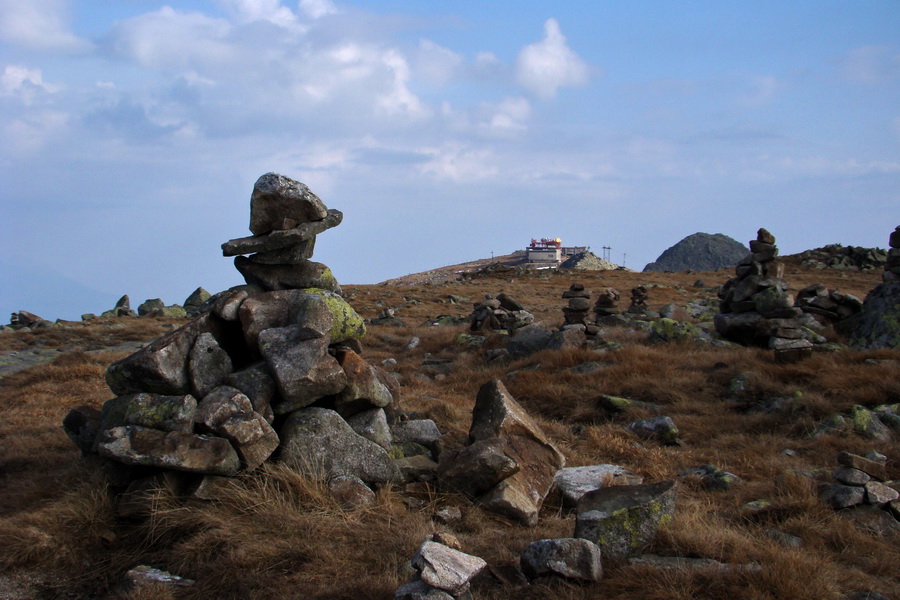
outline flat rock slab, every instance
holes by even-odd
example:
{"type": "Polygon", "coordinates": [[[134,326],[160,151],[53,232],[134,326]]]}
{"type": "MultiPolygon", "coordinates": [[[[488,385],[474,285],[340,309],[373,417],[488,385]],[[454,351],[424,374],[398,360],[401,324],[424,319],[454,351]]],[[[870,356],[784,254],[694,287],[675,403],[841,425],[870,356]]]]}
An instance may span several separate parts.
{"type": "Polygon", "coordinates": [[[136,426],[123,426],[103,431],[99,436],[97,447],[99,454],[126,464],[166,468],[175,470],[216,475],[234,475],[240,468],[240,461],[236,452],[229,442],[222,438],[182,432],[168,432],[136,426]]]}
{"type": "Polygon", "coordinates": [[[369,484],[379,484],[402,480],[400,472],[385,450],[377,444],[359,435],[333,410],[312,407],[291,412],[280,431],[282,443],[281,460],[296,471],[310,477],[326,479],[344,475],[356,476],[369,484]]]}
{"type": "Polygon", "coordinates": [[[244,256],[235,256],[234,266],[244,278],[247,284],[260,286],[266,290],[274,290],[318,288],[338,293],[342,290],[331,271],[325,264],[309,261],[294,265],[274,265],[257,263],[244,256]]]}
{"type": "Polygon", "coordinates": [[[659,526],[670,521],[674,513],[676,492],[673,480],[655,483],[631,486],[611,486],[588,493],[578,502],[575,535],[593,542],[599,546],[604,556],[622,559],[637,553],[652,541],[656,534],[659,526]]]}
{"type": "Polygon", "coordinates": [[[103,430],[126,425],[134,425],[166,431],[180,431],[189,433],[193,431],[195,416],[198,403],[192,395],[177,395],[173,396],[145,393],[138,393],[117,397],[104,403],[101,413],[101,426],[103,430]]]}
{"type": "Polygon", "coordinates": [[[320,233],[337,226],[342,222],[343,214],[339,210],[329,209],[324,219],[308,223],[303,223],[292,229],[273,231],[271,233],[234,239],[222,244],[223,256],[233,256],[260,253],[268,254],[270,259],[275,252],[284,251],[311,241],[320,233]]]}
{"type": "Polygon", "coordinates": [[[637,485],[643,483],[643,477],[621,466],[609,464],[561,468],[554,478],[554,486],[559,492],[565,505],[571,507],[575,507],[578,501],[587,493],[608,485],[637,485]]]}
{"type": "Polygon", "coordinates": [[[471,580],[488,565],[482,558],[470,555],[433,541],[425,541],[416,552],[412,560],[412,565],[420,572],[421,580],[427,585],[447,592],[455,596],[465,593],[471,580]]]}

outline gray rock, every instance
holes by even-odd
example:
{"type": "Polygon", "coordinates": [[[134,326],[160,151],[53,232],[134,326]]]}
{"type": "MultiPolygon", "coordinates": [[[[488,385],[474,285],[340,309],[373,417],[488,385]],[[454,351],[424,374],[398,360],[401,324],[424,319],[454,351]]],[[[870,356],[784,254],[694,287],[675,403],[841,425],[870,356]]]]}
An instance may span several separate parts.
{"type": "Polygon", "coordinates": [[[882,506],[900,498],[900,492],[880,482],[874,481],[869,481],[864,486],[866,494],[866,502],[873,505],[882,506]]]}
{"type": "Polygon", "coordinates": [[[229,442],[222,438],[199,435],[177,431],[169,432],[137,426],[125,426],[104,430],[98,437],[97,447],[99,454],[126,464],[165,468],[176,470],[216,475],[233,475],[240,469],[239,457],[229,442]]]}
{"type": "Polygon", "coordinates": [[[309,329],[296,325],[265,329],[259,336],[260,350],[279,387],[281,401],[272,407],[275,414],[284,414],[309,405],[323,397],[339,393],[346,385],[346,375],[336,360],[327,353],[328,339],[320,337],[313,337],[309,329]]]}
{"type": "Polygon", "coordinates": [[[893,437],[891,431],[878,417],[875,413],[864,407],[856,404],[852,409],[850,417],[853,424],[854,431],[863,437],[869,439],[881,441],[890,441],[893,437]]]}
{"type": "Polygon", "coordinates": [[[858,317],[856,329],[851,336],[850,345],[856,349],[900,348],[900,280],[895,282],[878,284],[867,296],[858,317]]]}
{"type": "Polygon", "coordinates": [[[412,559],[412,564],[420,573],[421,580],[427,585],[448,592],[455,597],[467,591],[470,581],[487,566],[486,562],[478,557],[467,554],[438,543],[426,540],[417,550],[412,559]]]}
{"type": "Polygon", "coordinates": [[[544,539],[532,543],[520,554],[520,562],[523,573],[530,579],[548,575],[554,575],[584,581],[599,581],[603,575],[600,547],[588,540],[577,538],[564,538],[562,539],[544,539]]]}
{"type": "Polygon", "coordinates": [[[184,301],[183,306],[186,312],[190,316],[194,316],[199,313],[212,308],[206,304],[213,296],[206,290],[201,287],[197,287],[184,301]]]}
{"type": "Polygon", "coordinates": [[[258,362],[240,371],[228,375],[223,379],[223,384],[238,389],[249,398],[254,410],[263,416],[270,423],[274,420],[274,415],[271,405],[279,399],[277,383],[269,372],[264,362],[258,362]]]}
{"type": "Polygon", "coordinates": [[[357,413],[345,419],[347,422],[356,433],[374,442],[386,450],[390,451],[392,444],[391,430],[387,422],[384,410],[381,408],[374,408],[357,413]]]}
{"type": "Polygon", "coordinates": [[[628,424],[626,428],[645,440],[646,439],[659,441],[667,445],[680,445],[680,441],[678,438],[678,430],[672,419],[666,416],[657,416],[652,418],[636,421],[628,424]]]}
{"type": "MultiPolygon", "coordinates": [[[[216,295],[215,299],[212,304],[212,310],[215,315],[225,321],[237,321],[239,318],[239,310],[241,305],[249,296],[251,291],[246,288],[254,288],[250,286],[243,285],[232,288],[216,295]]],[[[253,290],[253,293],[258,293],[263,290],[253,290]]]]}
{"type": "Polygon", "coordinates": [[[849,519],[860,529],[864,531],[870,532],[878,536],[895,536],[900,535],[900,522],[892,516],[889,512],[874,506],[868,505],[856,506],[840,512],[841,516],[849,519]]]}
{"type": "Polygon", "coordinates": [[[347,423],[334,411],[322,408],[304,408],[296,411],[289,415],[280,432],[282,441],[281,460],[296,471],[305,475],[324,479],[344,475],[353,475],[370,484],[398,481],[402,478],[399,471],[384,449],[377,444],[355,433],[347,423]]]}
{"type": "Polygon", "coordinates": [[[643,483],[643,477],[621,466],[609,464],[601,464],[588,466],[563,468],[558,471],[554,479],[554,488],[560,492],[564,505],[574,507],[580,498],[589,492],[599,489],[605,485],[637,485],[643,483]]]}
{"type": "Polygon", "coordinates": [[[842,509],[858,505],[863,503],[865,498],[865,488],[857,486],[851,486],[835,483],[827,486],[820,494],[819,499],[834,509],[842,509]]]}
{"type": "Polygon", "coordinates": [[[675,484],[671,480],[657,483],[631,486],[610,486],[585,494],[578,503],[575,533],[575,537],[587,539],[598,545],[604,556],[621,559],[640,552],[655,536],[659,526],[668,523],[673,517],[675,505],[675,484]]]}
{"type": "Polygon", "coordinates": [[[573,328],[568,328],[553,333],[546,345],[545,349],[554,350],[578,349],[585,347],[587,340],[583,329],[573,328]]]}
{"type": "Polygon", "coordinates": [[[207,315],[203,315],[183,326],[163,336],[137,352],[110,365],[106,373],[106,381],[112,391],[119,395],[141,392],[175,395],[190,393],[190,379],[188,367],[188,357],[196,339],[203,332],[213,332],[216,323],[207,315]]]}
{"type": "Polygon", "coordinates": [[[328,488],[329,492],[336,502],[345,508],[355,508],[363,506],[370,506],[374,504],[376,499],[375,494],[359,477],[346,475],[332,478],[328,482],[328,488]]]}
{"type": "Polygon", "coordinates": [[[393,437],[395,443],[405,443],[410,442],[417,443],[430,448],[434,448],[441,438],[442,434],[433,420],[427,419],[410,419],[412,420],[398,422],[391,429],[393,437]]]}
{"type": "Polygon", "coordinates": [[[335,398],[335,410],[345,417],[373,407],[383,408],[389,406],[393,400],[390,389],[379,380],[375,368],[364,360],[356,352],[349,350],[337,351],[337,361],[345,376],[345,385],[335,398]]]}
{"type": "Polygon", "coordinates": [[[199,335],[196,340],[189,355],[189,369],[192,391],[196,397],[202,398],[213,389],[221,384],[224,378],[232,372],[233,366],[231,359],[227,352],[220,347],[216,339],[212,334],[207,332],[199,335]]]}
{"type": "Polygon", "coordinates": [[[277,448],[279,444],[278,435],[262,415],[254,411],[250,400],[237,389],[226,386],[222,386],[215,389],[200,402],[197,412],[197,422],[216,434],[229,440],[237,451],[244,469],[251,470],[262,464],[277,448]]]}
{"type": "Polygon", "coordinates": [[[865,484],[870,481],[871,477],[863,471],[848,467],[839,467],[833,471],[832,476],[840,483],[848,485],[855,485],[860,486],[865,484]]]}
{"type": "Polygon", "coordinates": [[[515,357],[527,356],[540,351],[546,349],[552,337],[554,332],[546,328],[539,324],[531,324],[520,328],[510,337],[508,344],[508,350],[510,354],[515,357]]]}
{"type": "Polygon", "coordinates": [[[477,395],[469,435],[470,442],[498,438],[504,443],[504,454],[516,460],[520,470],[502,481],[480,498],[481,503],[488,509],[533,527],[537,522],[539,510],[552,485],[556,473],[565,463],[564,457],[541,429],[509,393],[500,380],[492,380],[481,387],[477,395]]]}
{"type": "Polygon", "coordinates": [[[256,181],[251,197],[250,231],[256,235],[267,233],[276,229],[289,229],[281,225],[285,219],[293,220],[297,224],[323,220],[327,213],[327,207],[305,184],[276,173],[266,173],[256,181]]]}
{"type": "Polygon", "coordinates": [[[724,491],[729,489],[736,483],[740,481],[739,477],[733,474],[723,470],[711,464],[706,464],[690,469],[679,474],[679,477],[686,478],[698,478],[705,488],[712,490],[724,491]]]}
{"type": "Polygon", "coordinates": [[[276,250],[259,252],[250,255],[249,259],[253,262],[261,264],[271,264],[292,265],[301,264],[309,259],[313,256],[315,245],[315,237],[300,241],[295,245],[276,250]]]}
{"type": "Polygon", "coordinates": [[[405,584],[397,589],[394,596],[395,600],[455,600],[453,596],[442,590],[430,586],[420,579],[415,581],[405,584]]]}
{"type": "Polygon", "coordinates": [[[475,442],[458,450],[447,451],[441,454],[438,472],[438,478],[442,485],[460,492],[474,498],[486,493],[500,482],[518,472],[520,467],[517,461],[506,453],[504,443],[498,438],[489,438],[475,442]]]}
{"type": "Polygon", "coordinates": [[[394,459],[395,464],[401,472],[404,480],[408,482],[429,481],[434,481],[437,476],[438,464],[426,455],[417,455],[394,459]]]}
{"type": "Polygon", "coordinates": [[[164,302],[161,299],[157,298],[155,299],[149,299],[144,302],[140,304],[137,311],[139,316],[145,316],[157,310],[165,308],[164,302]]]}
{"type": "Polygon", "coordinates": [[[886,471],[884,462],[874,460],[847,452],[840,452],[837,458],[838,464],[848,467],[858,469],[879,480],[883,480],[886,475],[886,471]]]}
{"type": "Polygon", "coordinates": [[[162,570],[145,565],[140,565],[126,572],[126,580],[136,586],[151,584],[170,586],[175,587],[187,587],[191,586],[195,583],[193,580],[181,577],[162,570]]]}

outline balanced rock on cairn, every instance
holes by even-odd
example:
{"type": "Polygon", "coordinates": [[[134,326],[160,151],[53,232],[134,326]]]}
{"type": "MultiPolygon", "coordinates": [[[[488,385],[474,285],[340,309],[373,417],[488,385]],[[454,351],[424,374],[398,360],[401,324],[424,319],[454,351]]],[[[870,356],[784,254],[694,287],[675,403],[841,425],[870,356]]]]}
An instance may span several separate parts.
{"type": "Polygon", "coordinates": [[[645,286],[642,285],[632,288],[631,293],[631,299],[629,308],[627,310],[628,313],[639,314],[644,314],[647,309],[647,301],[649,298],[649,292],[645,286]]]}
{"type": "Polygon", "coordinates": [[[736,266],[736,276],[728,281],[719,292],[721,312],[715,316],[715,328],[724,338],[746,345],[766,346],[775,351],[776,360],[780,362],[792,362],[807,357],[812,351],[813,341],[820,342],[825,339],[809,331],[810,326],[818,327],[817,321],[794,305],[793,299],[787,291],[787,282],[783,279],[784,265],[774,260],[779,255],[774,236],[761,227],[758,231],[757,239],[750,242],[750,254],[736,266]]]}
{"type": "Polygon", "coordinates": [[[104,404],[101,412],[86,406],[74,410],[65,418],[64,429],[85,454],[98,454],[123,469],[132,468],[124,483],[143,487],[138,478],[165,473],[196,478],[191,485],[202,487],[206,477],[232,475],[258,467],[280,447],[280,461],[309,477],[356,477],[369,485],[401,480],[400,470],[388,453],[391,443],[390,427],[399,398],[399,386],[391,374],[369,364],[358,355],[366,325],[353,308],[336,292],[340,288],[326,266],[309,261],[317,234],[341,222],[341,212],[328,209],[305,185],[276,174],[266,174],[255,185],[251,202],[251,236],[223,244],[225,256],[237,254],[236,264],[248,283],[217,294],[209,300],[212,309],[108,368],[105,380],[117,397],[104,404]]]}

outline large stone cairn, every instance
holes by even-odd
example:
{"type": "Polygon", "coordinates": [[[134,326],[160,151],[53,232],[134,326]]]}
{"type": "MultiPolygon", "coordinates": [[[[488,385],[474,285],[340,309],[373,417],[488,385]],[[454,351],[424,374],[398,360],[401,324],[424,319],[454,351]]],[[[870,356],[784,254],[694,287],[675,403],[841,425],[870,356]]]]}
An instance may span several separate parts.
{"type": "Polygon", "coordinates": [[[889,241],[890,246],[883,276],[883,283],[875,286],[867,295],[853,329],[849,342],[851,346],[859,349],[900,348],[900,225],[890,234],[889,241]]]}
{"type": "Polygon", "coordinates": [[[86,406],[74,410],[65,418],[64,429],[85,454],[99,454],[114,471],[129,471],[122,484],[140,485],[147,476],[199,474],[190,485],[201,485],[212,476],[229,476],[258,467],[280,447],[280,460],[306,475],[325,478],[354,477],[369,485],[401,480],[401,471],[388,454],[392,447],[392,424],[400,390],[394,377],[360,358],[360,340],[365,334],[365,323],[338,293],[339,285],[325,265],[310,261],[316,235],[340,223],[341,212],[329,209],[303,184],[270,172],[257,181],[251,198],[250,237],[232,240],[222,245],[225,256],[236,255],[235,264],[248,283],[215,295],[208,303],[209,310],[137,352],[109,366],[105,379],[116,397],[104,404],[101,412],[86,406]]]}
{"type": "Polygon", "coordinates": [[[526,310],[524,306],[514,298],[504,293],[500,293],[495,297],[487,294],[483,300],[474,304],[473,311],[470,316],[470,330],[474,332],[497,331],[506,331],[512,334],[518,329],[534,322],[534,315],[526,310]]]}
{"type": "MultiPolygon", "coordinates": [[[[793,298],[787,291],[787,282],[783,279],[784,265],[774,259],[779,255],[774,236],[762,227],[758,232],[756,240],[750,241],[750,254],[736,266],[736,276],[728,281],[719,291],[720,311],[715,318],[715,328],[724,338],[746,345],[766,346],[774,351],[778,362],[792,362],[808,356],[812,351],[813,343],[807,338],[812,336],[803,328],[816,323],[812,317],[804,318],[803,309],[794,306],[793,298]]],[[[823,340],[816,335],[815,340],[823,340]]]]}
{"type": "Polygon", "coordinates": [[[820,499],[836,510],[846,510],[845,514],[873,515],[879,517],[881,521],[887,523],[890,530],[900,531],[900,525],[896,522],[900,517],[900,493],[896,489],[896,482],[886,481],[886,456],[873,453],[866,457],[842,451],[838,456],[838,467],[831,473],[835,482],[824,486],[820,492],[820,499]]]}

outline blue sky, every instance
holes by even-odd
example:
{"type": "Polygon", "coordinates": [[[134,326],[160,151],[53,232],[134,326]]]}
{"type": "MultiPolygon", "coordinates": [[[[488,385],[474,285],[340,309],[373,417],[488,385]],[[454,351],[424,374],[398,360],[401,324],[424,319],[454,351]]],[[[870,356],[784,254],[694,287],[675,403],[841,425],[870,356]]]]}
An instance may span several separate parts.
{"type": "Polygon", "coordinates": [[[449,2],[302,0],[214,0],[164,3],[146,0],[0,0],[0,313],[24,309],[55,319],[102,311],[127,292],[135,305],[149,297],[180,303],[198,285],[215,292],[242,282],[230,259],[221,256],[220,243],[248,233],[250,191],[257,177],[272,170],[305,182],[331,207],[345,211],[344,224],[318,237],[315,259],[328,264],[342,283],[365,283],[523,248],[532,237],[561,237],[567,245],[610,246],[613,261],[639,270],[675,242],[695,232],[722,233],[747,242],[761,226],[775,233],[783,254],[834,243],[883,247],[900,218],[900,4],[896,0],[755,2],[449,2]]]}

